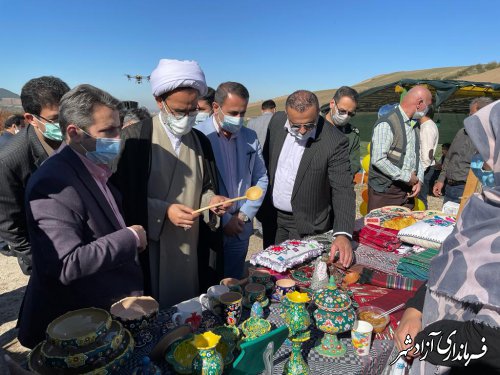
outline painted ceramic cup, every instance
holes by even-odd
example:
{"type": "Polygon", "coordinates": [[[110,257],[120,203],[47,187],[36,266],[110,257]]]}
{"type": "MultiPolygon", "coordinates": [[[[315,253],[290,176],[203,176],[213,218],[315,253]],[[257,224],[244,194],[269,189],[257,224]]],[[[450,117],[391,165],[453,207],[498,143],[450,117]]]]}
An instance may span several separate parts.
{"type": "Polygon", "coordinates": [[[264,284],[264,285],[270,282],[271,278],[271,274],[267,270],[261,269],[255,269],[257,270],[253,271],[250,277],[250,281],[253,283],[264,284]]]}
{"type": "Polygon", "coordinates": [[[196,331],[199,327],[201,323],[202,319],[202,306],[200,302],[190,300],[178,304],[177,307],[178,312],[172,315],[172,321],[177,325],[181,325],[186,324],[190,326],[192,331],[196,331]]]}
{"type": "Polygon", "coordinates": [[[235,292],[242,293],[242,281],[235,278],[226,278],[221,280],[220,285],[223,285],[229,288],[229,291],[235,292]]]}
{"type": "Polygon", "coordinates": [[[352,344],[354,348],[355,353],[361,356],[365,356],[369,354],[372,335],[373,330],[373,326],[369,323],[365,321],[358,320],[354,324],[353,328],[351,332],[352,344]]]}
{"type": "Polygon", "coordinates": [[[248,303],[248,305],[252,305],[255,302],[262,302],[265,300],[266,294],[266,289],[264,285],[255,283],[251,283],[245,286],[245,292],[248,303]]]}
{"type": "Polygon", "coordinates": [[[294,280],[287,278],[283,279],[277,280],[275,288],[275,292],[272,294],[271,299],[274,302],[282,302],[282,301],[287,293],[292,292],[296,290],[296,284],[294,280]]]}
{"type": "Polygon", "coordinates": [[[202,294],[199,298],[199,301],[202,305],[204,309],[208,309],[218,316],[222,316],[222,305],[219,299],[221,295],[230,291],[228,287],[224,285],[214,285],[208,289],[206,294],[202,294]]]}
{"type": "Polygon", "coordinates": [[[221,295],[219,299],[224,306],[223,313],[223,317],[226,322],[228,326],[233,326],[237,325],[240,319],[242,310],[242,297],[241,293],[235,292],[229,292],[221,295]]]}

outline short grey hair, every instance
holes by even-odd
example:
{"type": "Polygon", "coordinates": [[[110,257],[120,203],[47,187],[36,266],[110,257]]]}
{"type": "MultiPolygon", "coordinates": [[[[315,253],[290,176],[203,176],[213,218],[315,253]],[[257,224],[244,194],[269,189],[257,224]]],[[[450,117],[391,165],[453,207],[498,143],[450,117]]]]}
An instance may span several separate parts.
{"type": "Polygon", "coordinates": [[[492,103],[494,101],[489,97],[479,97],[472,100],[469,107],[470,109],[474,106],[477,105],[477,110],[478,110],[492,103]]]}
{"type": "Polygon", "coordinates": [[[64,136],[66,133],[66,129],[69,124],[74,124],[86,132],[88,127],[94,123],[94,107],[97,105],[103,105],[113,110],[119,111],[120,101],[115,98],[108,93],[91,85],[83,84],[74,88],[65,94],[61,99],[59,110],[59,124],[64,136]]]}
{"type": "Polygon", "coordinates": [[[298,112],[302,113],[309,108],[313,106],[319,111],[319,102],[317,96],[313,92],[305,90],[297,90],[288,97],[286,101],[286,109],[291,108],[298,112]]]}

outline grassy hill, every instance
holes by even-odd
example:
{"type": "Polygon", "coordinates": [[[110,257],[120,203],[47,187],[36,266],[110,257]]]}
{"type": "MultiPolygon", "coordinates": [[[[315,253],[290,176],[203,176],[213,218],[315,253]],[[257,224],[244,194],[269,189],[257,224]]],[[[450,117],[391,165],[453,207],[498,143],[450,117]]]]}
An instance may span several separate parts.
{"type": "MultiPolygon", "coordinates": [[[[403,71],[380,75],[370,78],[352,86],[359,92],[375,87],[391,83],[404,78],[415,79],[460,79],[476,81],[500,83],[500,64],[495,62],[487,64],[480,64],[468,66],[448,67],[418,70],[412,71],[403,71]]],[[[329,102],[337,89],[329,89],[325,90],[315,91],[321,105],[329,102]]],[[[247,117],[254,117],[260,115],[260,108],[262,101],[248,104],[247,117]]],[[[279,110],[284,110],[287,95],[272,98],[276,103],[279,110]]]]}

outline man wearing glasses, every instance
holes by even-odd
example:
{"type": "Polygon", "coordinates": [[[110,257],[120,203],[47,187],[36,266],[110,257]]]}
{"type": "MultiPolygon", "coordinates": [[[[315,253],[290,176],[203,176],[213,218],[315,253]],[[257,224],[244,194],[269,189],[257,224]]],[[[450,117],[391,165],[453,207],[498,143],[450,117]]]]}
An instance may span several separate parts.
{"type": "Polygon", "coordinates": [[[288,239],[299,239],[306,236],[326,232],[333,229],[334,238],[330,253],[331,260],[338,251],[342,266],[348,267],[352,261],[352,249],[350,240],[354,225],[355,213],[355,196],[350,169],[347,138],[335,127],[325,125],[324,119],[319,116],[319,103],[315,94],[305,90],[300,90],[291,94],[286,100],[286,112],[277,112],[270,121],[264,152],[264,156],[269,174],[268,193],[259,217],[263,223],[265,246],[276,244],[288,239]]]}
{"type": "Polygon", "coordinates": [[[28,81],[21,90],[21,101],[25,113],[24,118],[30,125],[20,131],[10,143],[0,151],[0,235],[8,244],[13,254],[17,256],[20,267],[24,274],[29,275],[31,271],[31,249],[26,224],[26,217],[24,199],[26,186],[30,177],[51,154],[62,144],[62,134],[58,123],[59,107],[59,102],[63,95],[70,90],[68,85],[57,77],[44,76],[28,81]]]}
{"type": "Polygon", "coordinates": [[[351,172],[353,176],[358,172],[361,167],[360,160],[360,141],[359,130],[351,124],[349,122],[350,119],[355,116],[359,96],[356,90],[347,86],[341,86],[336,92],[330,102],[330,110],[325,116],[325,120],[337,127],[349,140],[349,153],[351,172]]]}
{"type": "MultiPolygon", "coordinates": [[[[218,241],[222,242],[222,235],[211,236],[211,229],[193,211],[205,205],[221,202],[228,199],[218,196],[217,171],[210,141],[199,131],[193,128],[197,114],[198,98],[208,93],[204,74],[197,62],[162,59],[150,77],[152,92],[160,111],[156,116],[125,128],[121,134],[125,143],[114,180],[122,192],[126,225],[139,224],[145,228],[148,235],[148,250],[140,254],[144,274],[145,294],[151,294],[165,308],[199,295],[200,288],[205,289],[222,278],[222,273],[214,274],[216,266],[210,260],[211,249],[217,251],[218,241]]],[[[226,207],[220,206],[211,211],[218,215],[224,215],[226,207]]],[[[217,270],[222,271],[222,256],[217,256],[217,270]]]]}

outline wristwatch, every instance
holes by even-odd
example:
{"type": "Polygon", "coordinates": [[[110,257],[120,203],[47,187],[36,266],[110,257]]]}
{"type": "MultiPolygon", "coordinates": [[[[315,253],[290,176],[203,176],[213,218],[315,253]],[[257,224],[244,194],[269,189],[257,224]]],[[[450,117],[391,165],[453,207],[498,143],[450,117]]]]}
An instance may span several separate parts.
{"type": "Polygon", "coordinates": [[[238,218],[244,222],[245,222],[245,223],[250,221],[250,219],[247,215],[242,212],[238,212],[238,218]]]}

